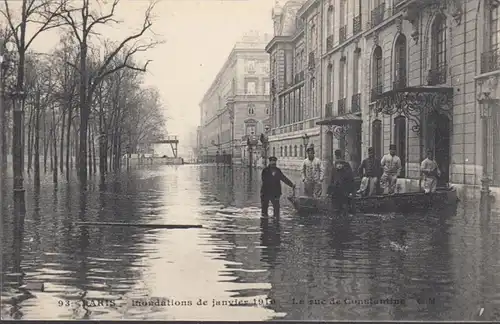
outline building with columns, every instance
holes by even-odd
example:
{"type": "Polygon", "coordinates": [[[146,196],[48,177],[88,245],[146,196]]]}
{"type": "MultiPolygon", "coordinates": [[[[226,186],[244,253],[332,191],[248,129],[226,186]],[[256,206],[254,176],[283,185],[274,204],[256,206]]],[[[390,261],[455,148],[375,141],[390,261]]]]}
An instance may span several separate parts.
{"type": "Polygon", "coordinates": [[[269,153],[279,158],[279,166],[286,169],[298,169],[305,157],[305,149],[310,143],[317,147],[321,145],[320,127],[316,123],[321,115],[319,86],[321,78],[320,60],[321,56],[321,44],[320,40],[321,20],[318,1],[292,0],[282,5],[277,4],[273,10],[272,17],[274,24],[274,37],[265,49],[270,54],[271,66],[271,133],[269,137],[269,153]]]}
{"type": "Polygon", "coordinates": [[[307,133],[319,156],[329,165],[333,150],[340,148],[355,169],[366,155],[368,147],[373,147],[378,157],[388,152],[389,144],[394,143],[403,162],[403,171],[398,182],[400,190],[415,190],[419,185],[420,174],[419,167],[427,149],[432,149],[443,174],[440,185],[453,184],[498,188],[500,184],[500,135],[496,130],[500,125],[499,108],[500,84],[497,80],[500,70],[499,36],[500,32],[498,1],[492,0],[419,0],[372,0],[362,1],[332,0],[316,0],[302,1],[292,0],[274,7],[275,36],[266,48],[271,58],[271,107],[272,131],[270,142],[283,168],[297,169],[302,158],[294,149],[304,143],[300,137],[307,133]],[[298,102],[283,96],[302,88],[298,102]],[[304,55],[299,47],[303,43],[304,55]]]}
{"type": "Polygon", "coordinates": [[[271,35],[254,32],[249,32],[234,46],[226,61],[200,103],[200,126],[198,130],[198,153],[200,162],[223,162],[240,164],[247,157],[246,150],[241,148],[247,144],[247,137],[257,138],[265,129],[263,121],[267,119],[270,112],[269,95],[270,91],[269,70],[269,57],[264,49],[271,35]]]}

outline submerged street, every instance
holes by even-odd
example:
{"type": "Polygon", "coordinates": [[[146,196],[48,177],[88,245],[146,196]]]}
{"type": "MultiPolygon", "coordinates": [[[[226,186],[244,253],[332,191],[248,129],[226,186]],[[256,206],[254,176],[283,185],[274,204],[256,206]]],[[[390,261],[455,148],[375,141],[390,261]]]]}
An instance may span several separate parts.
{"type": "MultiPolygon", "coordinates": [[[[50,175],[43,179],[40,193],[33,192],[30,178],[26,178],[26,214],[23,228],[16,229],[12,207],[7,205],[3,211],[2,274],[2,319],[25,319],[262,320],[277,319],[302,320],[500,320],[500,218],[494,213],[489,217],[479,215],[477,202],[462,200],[457,211],[443,212],[438,215],[356,215],[346,220],[336,221],[326,215],[298,216],[286,199],[291,190],[283,185],[281,218],[261,219],[259,194],[260,170],[234,169],[205,165],[158,166],[132,171],[109,183],[104,191],[92,182],[88,191],[81,194],[77,181],[54,188],[50,175]],[[202,229],[154,229],[130,227],[82,227],[74,224],[81,221],[96,222],[139,222],[161,224],[201,224],[202,229]],[[31,290],[32,296],[23,295],[18,287],[33,282],[44,282],[44,291],[31,290]],[[407,232],[404,242],[397,243],[402,230],[407,232]],[[407,248],[394,248],[399,244],[407,248]]],[[[285,171],[298,185],[300,176],[285,171]]],[[[6,202],[12,201],[11,190],[7,190],[6,202]]]]}

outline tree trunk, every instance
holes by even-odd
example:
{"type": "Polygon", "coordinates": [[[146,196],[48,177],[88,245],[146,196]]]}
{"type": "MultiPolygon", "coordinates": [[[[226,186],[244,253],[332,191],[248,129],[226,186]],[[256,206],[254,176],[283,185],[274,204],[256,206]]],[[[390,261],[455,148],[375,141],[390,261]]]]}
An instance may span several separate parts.
{"type": "Polygon", "coordinates": [[[40,147],[39,149],[40,141],[40,109],[41,111],[40,102],[40,89],[37,93],[36,103],[34,107],[35,113],[34,141],[34,185],[36,188],[40,188],[40,147]]]}
{"type": "MultiPolygon", "coordinates": [[[[66,134],[66,179],[69,183],[70,162],[70,155],[72,147],[71,144],[71,129],[72,121],[71,123],[72,115],[72,108],[71,103],[68,107],[68,118],[66,134]]],[[[71,164],[71,169],[72,167],[72,162],[71,164]]]]}
{"type": "Polygon", "coordinates": [[[64,141],[65,121],[66,121],[65,117],[66,113],[66,109],[64,109],[62,113],[62,121],[60,137],[60,148],[59,152],[60,154],[59,169],[61,174],[64,174],[64,158],[63,160],[64,141]]]}
{"type": "Polygon", "coordinates": [[[44,174],[48,173],[47,172],[47,152],[50,138],[49,137],[47,133],[46,115],[46,111],[44,109],[43,114],[43,135],[44,133],[43,140],[44,160],[44,174]]]}
{"type": "Polygon", "coordinates": [[[88,122],[90,115],[90,110],[88,97],[88,91],[87,62],[87,46],[86,39],[84,39],[80,46],[80,82],[79,89],[80,109],[79,152],[79,158],[78,171],[80,183],[83,188],[85,188],[87,183],[87,136],[88,122]]]}
{"type": "Polygon", "coordinates": [[[27,174],[29,175],[32,168],[32,152],[33,154],[32,145],[32,130],[33,112],[34,108],[32,107],[31,106],[30,113],[28,124],[28,146],[27,151],[28,157],[27,174]]]}
{"type": "Polygon", "coordinates": [[[96,174],[97,170],[96,165],[96,156],[95,139],[95,133],[96,127],[94,123],[93,128],[91,141],[92,145],[92,158],[93,170],[93,174],[96,174]]]}
{"type": "Polygon", "coordinates": [[[90,178],[93,172],[92,165],[92,152],[91,148],[92,130],[91,123],[89,123],[88,126],[88,133],[87,131],[88,139],[88,167],[89,173],[88,171],[89,178],[90,178]]]}
{"type": "Polygon", "coordinates": [[[53,173],[53,183],[57,185],[58,179],[58,164],[57,143],[57,139],[56,120],[56,116],[55,109],[52,109],[52,114],[53,126],[52,130],[53,144],[54,163],[51,169],[53,173]]]}

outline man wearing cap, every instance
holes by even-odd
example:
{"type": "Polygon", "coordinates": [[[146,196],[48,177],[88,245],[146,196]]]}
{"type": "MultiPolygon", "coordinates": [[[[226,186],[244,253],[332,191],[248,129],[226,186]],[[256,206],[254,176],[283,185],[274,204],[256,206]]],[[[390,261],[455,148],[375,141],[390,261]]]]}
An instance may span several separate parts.
{"type": "Polygon", "coordinates": [[[421,171],[423,178],[422,186],[426,194],[436,191],[438,177],[440,177],[441,173],[436,162],[433,158],[433,152],[430,148],[427,151],[427,158],[422,161],[421,166],[421,171]]]}
{"type": "Polygon", "coordinates": [[[273,212],[275,217],[279,216],[280,206],[280,197],[282,193],[281,188],[281,181],[282,181],[289,186],[295,190],[295,184],[283,174],[281,170],[276,165],[278,159],[272,155],[269,159],[269,165],[264,168],[262,172],[261,201],[261,210],[262,216],[268,217],[268,212],[269,202],[271,202],[273,206],[273,212]]]}
{"type": "Polygon", "coordinates": [[[362,161],[358,169],[359,174],[362,178],[360,188],[357,193],[363,196],[371,196],[377,193],[376,191],[381,172],[381,168],[380,161],[375,156],[373,147],[368,147],[368,157],[362,161]]]}
{"type": "Polygon", "coordinates": [[[311,145],[307,150],[308,157],[304,160],[301,172],[302,180],[304,183],[304,194],[309,197],[320,197],[322,192],[322,184],[324,176],[324,171],[323,166],[321,160],[315,157],[314,147],[311,145]]]}
{"type": "Polygon", "coordinates": [[[402,167],[400,158],[396,154],[396,145],[391,144],[389,148],[389,154],[384,155],[381,161],[381,166],[383,170],[383,174],[382,174],[380,182],[382,187],[387,190],[387,194],[394,194],[395,192],[397,181],[397,177],[399,176],[402,167]]]}
{"type": "Polygon", "coordinates": [[[338,210],[343,211],[348,204],[349,200],[348,199],[349,195],[355,190],[354,185],[354,175],[351,167],[349,163],[342,159],[342,152],[338,148],[335,152],[335,160],[333,166],[331,182],[328,188],[328,195],[332,197],[337,206],[336,206],[338,210]]]}

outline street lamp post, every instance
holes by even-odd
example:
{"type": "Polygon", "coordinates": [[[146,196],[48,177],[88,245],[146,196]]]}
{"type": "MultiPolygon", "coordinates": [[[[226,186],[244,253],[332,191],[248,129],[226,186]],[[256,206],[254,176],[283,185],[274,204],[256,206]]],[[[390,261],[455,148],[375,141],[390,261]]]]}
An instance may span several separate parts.
{"type": "Polygon", "coordinates": [[[483,166],[481,182],[481,196],[482,206],[489,209],[490,197],[490,183],[491,181],[489,177],[488,170],[489,166],[488,159],[489,135],[489,120],[491,116],[491,100],[486,99],[480,101],[483,136],[483,143],[482,154],[483,166]]]}
{"type": "Polygon", "coordinates": [[[307,133],[302,136],[302,138],[304,147],[304,151],[306,158],[307,156],[307,148],[309,141],[309,135],[307,133]]]}
{"type": "Polygon", "coordinates": [[[264,166],[267,166],[268,153],[269,145],[269,134],[268,136],[269,130],[269,126],[266,126],[265,128],[265,132],[261,134],[260,139],[263,149],[263,154],[262,154],[264,161],[264,166]]]}

